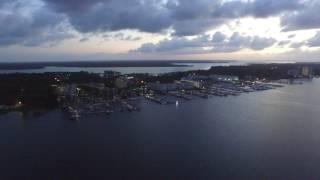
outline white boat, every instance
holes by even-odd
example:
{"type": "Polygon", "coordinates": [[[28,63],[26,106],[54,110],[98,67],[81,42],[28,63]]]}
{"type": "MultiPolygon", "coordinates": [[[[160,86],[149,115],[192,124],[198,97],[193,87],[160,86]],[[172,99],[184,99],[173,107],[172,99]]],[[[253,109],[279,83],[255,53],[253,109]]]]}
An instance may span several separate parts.
{"type": "Polygon", "coordinates": [[[70,119],[73,120],[77,120],[81,117],[80,116],[77,110],[76,110],[72,112],[70,116],[70,119]]]}
{"type": "Polygon", "coordinates": [[[74,120],[78,120],[80,118],[80,114],[79,114],[78,110],[75,109],[70,106],[68,107],[69,119],[74,120]]]}

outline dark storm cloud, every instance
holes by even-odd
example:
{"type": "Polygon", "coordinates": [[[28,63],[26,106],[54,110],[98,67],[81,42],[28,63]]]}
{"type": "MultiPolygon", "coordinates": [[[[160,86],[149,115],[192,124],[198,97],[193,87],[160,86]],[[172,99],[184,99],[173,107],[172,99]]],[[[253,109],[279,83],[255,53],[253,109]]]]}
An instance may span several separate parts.
{"type": "Polygon", "coordinates": [[[65,32],[65,27],[63,22],[64,18],[62,16],[46,10],[47,9],[36,9],[31,12],[27,12],[25,9],[26,3],[22,1],[11,0],[11,1],[2,1],[0,3],[0,46],[4,46],[16,44],[21,44],[27,46],[34,46],[46,43],[52,44],[62,40],[66,38],[70,38],[72,34],[65,32]]]}
{"type": "MultiPolygon", "coordinates": [[[[319,2],[310,0],[247,0],[249,1],[237,0],[230,1],[222,0],[32,0],[28,1],[20,0],[0,0],[0,45],[22,44],[25,45],[37,45],[49,42],[56,42],[71,37],[70,28],[84,34],[90,34],[110,32],[129,29],[145,32],[156,33],[169,32],[174,36],[187,36],[203,34],[207,31],[219,26],[232,20],[244,17],[255,17],[262,18],[273,16],[282,15],[282,26],[288,30],[294,29],[315,28],[320,26],[320,20],[317,11],[320,7],[319,2]],[[38,4],[44,4],[40,7],[35,7],[31,2],[38,4]]],[[[255,48],[259,49],[264,47],[265,40],[261,43],[259,39],[253,42],[255,48]]],[[[133,40],[135,37],[130,37],[125,40],[133,40]]]]}
{"type": "Polygon", "coordinates": [[[181,36],[195,35],[203,33],[212,28],[234,19],[248,16],[259,17],[265,17],[277,15],[281,13],[300,9],[304,5],[298,0],[265,0],[243,1],[201,0],[172,0],[168,1],[150,0],[60,0],[44,0],[50,8],[58,12],[63,13],[68,17],[72,25],[80,32],[90,32],[113,31],[125,29],[134,29],[146,32],[160,32],[169,28],[173,28],[174,35],[181,36]]]}
{"type": "Polygon", "coordinates": [[[301,2],[300,0],[257,0],[249,6],[251,6],[250,12],[251,10],[254,17],[267,17],[273,15],[277,15],[283,12],[298,10],[304,6],[301,2]]]}
{"type": "Polygon", "coordinates": [[[282,17],[282,21],[281,24],[283,27],[285,31],[298,30],[309,29],[313,29],[320,28],[320,18],[319,13],[320,5],[320,1],[316,0],[311,0],[307,2],[305,8],[301,9],[300,11],[296,11],[288,14],[282,17]]]}
{"type": "Polygon", "coordinates": [[[0,0],[0,7],[2,7],[10,2],[12,2],[12,0],[0,0]]]}
{"type": "Polygon", "coordinates": [[[80,32],[97,32],[114,31],[126,29],[135,29],[147,32],[158,32],[169,27],[172,23],[168,11],[163,4],[155,0],[148,0],[144,1],[138,0],[133,0],[129,1],[125,0],[95,0],[91,1],[87,0],[81,0],[75,4],[77,4],[75,8],[73,8],[74,0],[45,0],[48,4],[48,6],[59,12],[63,13],[67,15],[72,25],[80,32]]]}
{"type": "Polygon", "coordinates": [[[189,36],[201,34],[217,26],[222,24],[225,21],[218,19],[199,19],[195,20],[188,20],[178,21],[172,26],[174,30],[174,31],[173,35],[178,36],[189,36]]]}
{"type": "Polygon", "coordinates": [[[216,32],[213,36],[205,35],[199,36],[193,39],[189,39],[184,37],[175,37],[169,40],[170,39],[163,40],[156,44],[151,43],[143,44],[141,47],[134,51],[135,52],[152,53],[157,52],[161,53],[162,52],[177,52],[182,50],[191,49],[202,49],[202,53],[215,52],[234,52],[243,49],[262,50],[269,47],[273,46],[277,40],[270,38],[265,38],[254,36],[245,36],[238,33],[234,33],[230,38],[220,32],[216,32]]]}
{"type": "Polygon", "coordinates": [[[248,16],[258,17],[261,18],[278,15],[281,13],[299,9],[303,7],[304,6],[301,0],[256,0],[254,1],[246,1],[248,2],[240,1],[230,1],[220,4],[220,5],[217,9],[213,11],[212,15],[215,17],[236,18],[248,16]]]}
{"type": "Polygon", "coordinates": [[[63,12],[72,12],[76,13],[80,12],[84,10],[85,11],[101,1],[104,1],[102,0],[43,0],[46,2],[57,10],[63,12]]]}

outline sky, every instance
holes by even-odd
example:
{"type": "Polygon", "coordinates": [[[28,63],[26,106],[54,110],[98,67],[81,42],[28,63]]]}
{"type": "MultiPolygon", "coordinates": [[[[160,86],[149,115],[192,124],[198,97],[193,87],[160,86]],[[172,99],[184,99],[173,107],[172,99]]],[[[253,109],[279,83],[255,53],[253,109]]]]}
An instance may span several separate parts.
{"type": "Polygon", "coordinates": [[[105,60],[225,60],[272,61],[320,61],[320,0],[0,0],[0,62],[54,61],[105,60]]]}

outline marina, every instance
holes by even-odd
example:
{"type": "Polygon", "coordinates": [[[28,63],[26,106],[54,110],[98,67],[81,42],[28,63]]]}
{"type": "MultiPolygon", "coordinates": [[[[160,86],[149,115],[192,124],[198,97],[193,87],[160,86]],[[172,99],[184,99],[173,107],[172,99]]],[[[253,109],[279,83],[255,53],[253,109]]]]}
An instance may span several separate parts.
{"type": "Polygon", "coordinates": [[[189,80],[177,81],[172,84],[153,83],[128,92],[126,93],[133,94],[128,98],[122,98],[118,95],[115,95],[110,99],[104,97],[105,89],[104,87],[97,84],[90,84],[72,85],[66,89],[72,93],[61,99],[65,99],[63,107],[68,107],[67,115],[70,120],[77,120],[83,117],[102,115],[110,115],[116,112],[136,112],[141,110],[137,103],[143,99],[159,105],[172,105],[179,106],[187,101],[191,101],[197,99],[201,99],[205,100],[214,97],[240,96],[240,95],[254,92],[263,91],[285,87],[277,82],[241,81],[238,80],[228,82],[222,81],[213,81],[209,79],[207,80],[196,81],[194,76],[189,80]]]}

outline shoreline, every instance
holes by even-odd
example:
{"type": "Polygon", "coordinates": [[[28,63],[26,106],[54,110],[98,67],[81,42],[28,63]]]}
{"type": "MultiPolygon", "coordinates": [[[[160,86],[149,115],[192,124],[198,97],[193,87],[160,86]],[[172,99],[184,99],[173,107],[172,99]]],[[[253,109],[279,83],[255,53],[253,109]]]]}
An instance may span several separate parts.
{"type": "Polygon", "coordinates": [[[184,61],[86,61],[64,62],[36,62],[24,63],[20,62],[14,63],[0,63],[0,70],[35,70],[44,69],[47,67],[76,68],[116,68],[129,67],[127,68],[134,67],[189,67],[193,66],[187,64],[192,64],[215,63],[230,63],[234,61],[194,61],[186,60],[184,61]]]}

